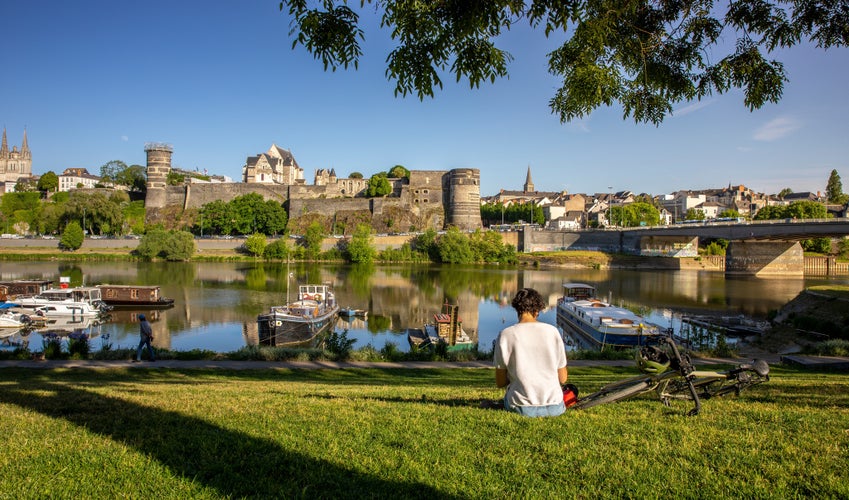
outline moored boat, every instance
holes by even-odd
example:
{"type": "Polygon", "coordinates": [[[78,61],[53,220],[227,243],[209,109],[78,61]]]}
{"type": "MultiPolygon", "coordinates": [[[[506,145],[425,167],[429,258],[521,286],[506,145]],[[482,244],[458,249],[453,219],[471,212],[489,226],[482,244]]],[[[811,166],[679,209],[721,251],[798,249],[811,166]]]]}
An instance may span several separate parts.
{"type": "Polygon", "coordinates": [[[174,306],[174,299],[161,296],[160,287],[155,285],[120,285],[102,284],[97,286],[101,291],[102,301],[108,305],[114,307],[127,308],[169,308],[174,306]]]}
{"type": "Polygon", "coordinates": [[[434,322],[425,324],[422,329],[411,328],[406,331],[410,345],[420,348],[434,346],[442,343],[446,345],[448,351],[471,350],[477,345],[464,330],[458,312],[458,306],[445,303],[441,313],[434,314],[434,322]]]}
{"type": "Polygon", "coordinates": [[[272,306],[269,312],[258,316],[257,320],[260,344],[273,346],[302,345],[308,344],[332,327],[340,308],[329,285],[300,285],[297,299],[282,306],[272,306]]]}
{"type": "Polygon", "coordinates": [[[32,313],[39,311],[48,317],[61,316],[68,316],[77,317],[81,316],[94,317],[98,316],[108,308],[102,301],[100,289],[96,287],[73,287],[69,288],[55,288],[44,291],[37,295],[26,297],[17,297],[15,301],[23,312],[32,313]]]}
{"type": "Polygon", "coordinates": [[[5,328],[19,329],[27,327],[31,325],[32,321],[29,315],[15,310],[19,307],[19,304],[9,302],[0,303],[0,328],[5,328]]]}
{"type": "Polygon", "coordinates": [[[339,310],[339,315],[346,317],[354,317],[367,318],[368,314],[367,310],[361,309],[354,309],[349,307],[347,308],[343,308],[339,310]]]}
{"type": "Polygon", "coordinates": [[[656,343],[661,333],[661,329],[628,309],[615,306],[596,298],[596,290],[593,286],[581,283],[565,283],[564,294],[557,302],[557,323],[564,331],[588,340],[594,347],[631,347],[656,343]]]}

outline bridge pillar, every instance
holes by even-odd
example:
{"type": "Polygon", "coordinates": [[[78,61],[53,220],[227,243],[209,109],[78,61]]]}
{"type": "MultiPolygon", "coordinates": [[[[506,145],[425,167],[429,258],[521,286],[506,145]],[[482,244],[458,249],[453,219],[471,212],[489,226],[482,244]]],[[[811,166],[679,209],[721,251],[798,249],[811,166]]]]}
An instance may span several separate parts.
{"type": "Polygon", "coordinates": [[[789,241],[765,241],[737,240],[729,243],[726,253],[725,262],[725,275],[730,276],[785,277],[804,277],[804,255],[799,242],[789,241]]]}

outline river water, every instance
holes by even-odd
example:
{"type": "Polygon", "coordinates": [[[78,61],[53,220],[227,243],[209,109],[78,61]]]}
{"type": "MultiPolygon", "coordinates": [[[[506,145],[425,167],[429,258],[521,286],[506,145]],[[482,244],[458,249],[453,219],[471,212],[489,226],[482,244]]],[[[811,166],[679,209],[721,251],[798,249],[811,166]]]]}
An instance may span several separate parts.
{"type": "MultiPolygon", "coordinates": [[[[402,351],[408,350],[406,328],[423,326],[446,302],[458,305],[464,329],[479,341],[480,350],[490,350],[497,333],[517,320],[509,302],[518,289],[532,286],[546,297],[551,307],[541,315],[541,320],[556,325],[554,307],[564,282],[585,282],[596,286],[600,295],[618,305],[637,307],[649,320],[664,327],[674,326],[683,314],[743,315],[759,320],[791,300],[806,287],[824,283],[849,284],[849,279],[804,278],[781,279],[727,278],[717,272],[547,269],[510,269],[429,265],[361,266],[331,264],[279,263],[157,263],[114,262],[71,263],[55,262],[0,262],[0,280],[45,279],[58,283],[60,276],[70,276],[72,286],[106,284],[161,285],[162,295],[175,299],[175,307],[161,311],[113,311],[103,323],[67,325],[66,334],[76,329],[91,334],[90,349],[136,347],[138,340],[137,313],[145,312],[152,323],[156,347],[178,350],[203,349],[227,353],[258,342],[256,316],[296,295],[298,284],[330,282],[342,307],[368,310],[368,318],[339,319],[335,328],[356,340],[355,349],[371,344],[378,350],[391,341],[402,351]]],[[[7,350],[22,345],[33,351],[42,351],[44,331],[1,333],[0,347],[7,350]]]]}

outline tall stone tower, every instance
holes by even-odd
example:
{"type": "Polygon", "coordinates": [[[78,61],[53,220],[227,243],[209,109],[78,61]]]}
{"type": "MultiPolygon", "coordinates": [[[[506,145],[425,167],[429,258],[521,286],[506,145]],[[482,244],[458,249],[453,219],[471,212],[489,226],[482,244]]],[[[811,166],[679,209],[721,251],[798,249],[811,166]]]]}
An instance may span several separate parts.
{"type": "Polygon", "coordinates": [[[10,150],[8,146],[6,131],[4,127],[0,144],[0,193],[2,193],[4,186],[7,187],[6,191],[13,189],[15,184],[21,178],[27,178],[32,176],[32,156],[28,144],[26,131],[24,129],[22,145],[20,150],[15,146],[10,150]]]}
{"type": "Polygon", "coordinates": [[[446,226],[454,226],[462,230],[474,230],[482,227],[480,212],[480,171],[476,169],[454,169],[447,172],[447,184],[448,203],[446,217],[446,226]]]}
{"type": "Polygon", "coordinates": [[[535,191],[533,182],[532,181],[531,177],[530,166],[528,166],[526,180],[522,190],[525,192],[533,192],[535,191]]]}
{"type": "Polygon", "coordinates": [[[148,143],[144,145],[147,158],[147,187],[145,201],[146,208],[152,208],[157,209],[166,207],[166,193],[167,177],[171,170],[171,158],[173,150],[171,144],[158,143],[148,143]]]}

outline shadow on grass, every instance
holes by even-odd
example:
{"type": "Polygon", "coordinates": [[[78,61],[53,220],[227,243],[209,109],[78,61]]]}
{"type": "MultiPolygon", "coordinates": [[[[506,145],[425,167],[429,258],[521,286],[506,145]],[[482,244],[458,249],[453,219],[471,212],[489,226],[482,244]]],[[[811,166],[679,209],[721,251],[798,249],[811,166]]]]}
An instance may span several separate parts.
{"type": "Polygon", "coordinates": [[[342,468],[335,464],[280,447],[277,443],[213,425],[206,421],[172,412],[159,410],[57,383],[41,382],[31,385],[25,382],[0,386],[0,402],[37,412],[49,418],[63,419],[86,430],[124,444],[156,460],[179,476],[215,490],[225,497],[343,497],[353,495],[364,497],[447,498],[446,494],[424,484],[389,481],[342,468]]]}

